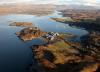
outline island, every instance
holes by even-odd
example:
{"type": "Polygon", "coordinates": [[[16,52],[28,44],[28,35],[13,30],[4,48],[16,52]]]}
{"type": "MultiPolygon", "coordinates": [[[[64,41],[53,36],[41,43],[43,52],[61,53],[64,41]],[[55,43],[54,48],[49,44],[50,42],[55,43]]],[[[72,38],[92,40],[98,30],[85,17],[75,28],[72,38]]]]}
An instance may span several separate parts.
{"type": "Polygon", "coordinates": [[[33,23],[29,22],[14,22],[9,25],[10,26],[18,26],[25,27],[29,27],[33,26],[33,23]]]}
{"type": "Polygon", "coordinates": [[[16,34],[20,39],[24,41],[28,41],[34,39],[34,38],[38,38],[47,33],[48,32],[44,32],[39,29],[36,27],[27,27],[29,28],[25,28],[20,31],[21,32],[16,32],[16,34]]]}

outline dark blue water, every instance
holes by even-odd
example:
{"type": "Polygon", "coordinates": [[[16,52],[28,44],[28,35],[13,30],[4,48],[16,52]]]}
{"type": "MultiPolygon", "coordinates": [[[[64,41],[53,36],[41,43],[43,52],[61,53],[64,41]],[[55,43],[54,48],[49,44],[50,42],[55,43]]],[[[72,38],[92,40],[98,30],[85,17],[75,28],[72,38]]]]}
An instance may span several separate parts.
{"type": "Polygon", "coordinates": [[[25,22],[31,22],[35,25],[39,27],[41,30],[49,32],[56,32],[69,33],[74,34],[80,37],[81,36],[82,36],[88,33],[87,31],[79,28],[71,27],[67,24],[59,23],[61,22],[56,22],[50,19],[50,18],[55,17],[62,17],[62,15],[60,15],[56,12],[52,14],[47,16],[40,16],[40,17],[32,15],[15,14],[5,15],[1,15],[0,18],[0,72],[29,72],[28,69],[30,64],[32,64],[32,52],[30,46],[34,44],[39,44],[43,42],[40,40],[34,40],[26,42],[21,41],[15,34],[15,32],[17,32],[24,28],[22,27],[13,27],[9,26],[10,23],[15,21],[22,22],[20,21],[25,22]]]}

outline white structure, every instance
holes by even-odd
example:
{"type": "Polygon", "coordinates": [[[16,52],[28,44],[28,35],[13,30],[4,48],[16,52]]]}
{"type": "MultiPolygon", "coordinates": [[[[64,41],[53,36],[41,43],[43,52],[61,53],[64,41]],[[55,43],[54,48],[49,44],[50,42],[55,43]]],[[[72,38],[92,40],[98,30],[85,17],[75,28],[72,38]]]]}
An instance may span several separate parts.
{"type": "Polygon", "coordinates": [[[50,40],[54,40],[55,38],[55,37],[59,36],[59,33],[49,32],[49,33],[45,35],[45,39],[46,38],[50,40]]]}

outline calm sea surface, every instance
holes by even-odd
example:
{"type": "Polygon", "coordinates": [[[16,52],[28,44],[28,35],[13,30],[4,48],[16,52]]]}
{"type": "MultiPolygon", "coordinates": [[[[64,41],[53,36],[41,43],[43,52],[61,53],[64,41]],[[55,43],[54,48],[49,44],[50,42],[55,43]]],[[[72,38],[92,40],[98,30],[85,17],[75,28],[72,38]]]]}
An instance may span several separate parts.
{"type": "Polygon", "coordinates": [[[37,26],[42,30],[48,32],[58,32],[67,33],[74,34],[78,36],[76,39],[77,40],[79,40],[79,36],[80,37],[88,33],[89,32],[85,30],[80,28],[74,27],[72,27],[67,24],[62,23],[58,22],[56,22],[50,19],[50,18],[55,17],[61,17],[63,16],[58,13],[59,12],[54,12],[53,14],[45,16],[40,16],[30,15],[18,14],[14,14],[0,15],[0,72],[29,72],[28,69],[29,65],[32,64],[32,52],[30,46],[34,44],[38,44],[42,43],[42,41],[37,39],[31,41],[25,42],[22,41],[14,34],[24,28],[22,27],[9,26],[9,24],[15,21],[22,22],[31,22],[35,25],[37,26]]]}

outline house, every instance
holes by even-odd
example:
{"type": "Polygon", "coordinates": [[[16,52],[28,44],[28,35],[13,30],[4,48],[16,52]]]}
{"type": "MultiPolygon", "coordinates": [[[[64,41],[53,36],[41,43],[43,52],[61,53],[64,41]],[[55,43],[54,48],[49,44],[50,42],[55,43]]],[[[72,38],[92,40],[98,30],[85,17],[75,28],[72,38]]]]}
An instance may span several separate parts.
{"type": "Polygon", "coordinates": [[[55,37],[59,36],[59,33],[49,32],[49,33],[43,36],[43,37],[48,39],[52,41],[53,39],[54,41],[55,37]]]}

